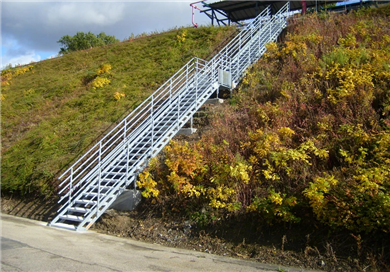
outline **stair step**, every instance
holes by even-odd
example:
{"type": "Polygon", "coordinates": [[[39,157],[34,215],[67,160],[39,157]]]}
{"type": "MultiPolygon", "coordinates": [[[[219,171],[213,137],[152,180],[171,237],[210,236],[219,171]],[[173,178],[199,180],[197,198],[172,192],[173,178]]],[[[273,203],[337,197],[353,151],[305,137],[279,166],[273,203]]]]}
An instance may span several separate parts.
{"type": "Polygon", "coordinates": [[[115,183],[116,180],[108,180],[106,179],[102,181],[101,184],[103,186],[105,186],[111,188],[113,183],[115,183]]]}
{"type": "Polygon", "coordinates": [[[148,148],[142,147],[137,147],[131,148],[130,146],[130,155],[134,155],[141,154],[146,151],[148,150],[148,148]]]}
{"type": "MultiPolygon", "coordinates": [[[[98,185],[92,185],[88,187],[88,190],[90,190],[89,192],[91,192],[91,190],[99,190],[98,189],[98,185]]],[[[100,190],[110,189],[112,187],[110,186],[106,186],[102,184],[100,186],[100,190]]],[[[105,180],[100,181],[103,182],[105,182],[105,180]]]]}
{"type": "MultiPolygon", "coordinates": [[[[112,174],[119,175],[117,174],[121,175],[126,174],[126,165],[122,165],[118,164],[112,167],[108,170],[102,173],[103,176],[103,174],[114,175],[112,174]]],[[[129,165],[129,167],[133,166],[131,165],[133,164],[129,165]]]]}
{"type": "Polygon", "coordinates": [[[148,141],[142,140],[144,141],[138,142],[136,146],[140,148],[144,148],[149,146],[146,145],[149,145],[150,147],[151,143],[152,142],[148,141]]]}
{"type": "Polygon", "coordinates": [[[63,229],[76,230],[76,226],[74,225],[63,223],[50,223],[50,225],[48,226],[54,227],[63,228],[63,229]]]}
{"type": "Polygon", "coordinates": [[[104,172],[104,174],[108,173],[113,174],[113,173],[118,174],[126,174],[126,169],[131,169],[135,163],[139,162],[139,160],[132,162],[127,165],[129,166],[126,166],[126,163],[118,163],[110,168],[104,172]]]}
{"type": "Polygon", "coordinates": [[[69,215],[64,215],[60,216],[61,221],[62,220],[65,220],[77,222],[82,222],[84,219],[85,218],[81,216],[69,215]]]}
{"type": "Polygon", "coordinates": [[[90,211],[91,210],[86,208],[80,207],[71,207],[66,210],[69,212],[71,212],[84,213],[84,214],[90,211]]]}
{"type": "Polygon", "coordinates": [[[93,205],[97,203],[97,200],[88,200],[80,199],[75,201],[76,204],[87,205],[93,205]]]}
{"type": "MultiPolygon", "coordinates": [[[[99,195],[99,193],[89,192],[84,192],[83,195],[86,196],[92,197],[97,196],[99,195]]],[[[105,197],[105,194],[100,193],[101,198],[102,197],[105,197]]]]}

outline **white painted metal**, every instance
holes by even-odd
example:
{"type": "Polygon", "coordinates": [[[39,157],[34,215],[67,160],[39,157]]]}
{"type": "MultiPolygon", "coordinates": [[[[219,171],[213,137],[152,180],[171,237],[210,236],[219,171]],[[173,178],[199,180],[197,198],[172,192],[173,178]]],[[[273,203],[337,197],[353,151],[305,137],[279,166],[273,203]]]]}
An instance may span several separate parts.
{"type": "Polygon", "coordinates": [[[230,89],[238,84],[248,67],[258,60],[265,51],[265,44],[275,40],[287,24],[287,16],[289,9],[289,2],[277,14],[270,16],[270,6],[248,25],[215,56],[209,61],[193,58],[123,120],[60,176],[59,193],[61,197],[59,203],[63,203],[56,216],[49,225],[68,229],[81,230],[88,229],[110,206],[126,187],[131,186],[136,187],[136,177],[147,165],[150,158],[157,155],[162,149],[205,102],[222,86],[230,89]]]}

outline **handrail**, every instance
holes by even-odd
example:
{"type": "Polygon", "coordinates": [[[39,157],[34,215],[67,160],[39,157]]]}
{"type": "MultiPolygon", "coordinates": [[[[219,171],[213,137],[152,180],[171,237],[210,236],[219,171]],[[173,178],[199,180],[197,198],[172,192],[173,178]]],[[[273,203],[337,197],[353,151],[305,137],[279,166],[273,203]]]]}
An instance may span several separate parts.
{"type": "MultiPolygon", "coordinates": [[[[190,60],[135,109],[129,114],[64,172],[59,178],[61,180],[59,192],[61,196],[59,203],[67,199],[68,206],[80,199],[89,187],[98,187],[98,193],[87,201],[98,200],[90,209],[90,211],[98,207],[96,212],[98,213],[100,203],[104,200],[100,188],[101,180],[107,178],[115,172],[115,183],[105,191],[106,195],[114,194],[115,190],[135,180],[135,175],[145,167],[151,156],[155,156],[164,146],[167,142],[166,137],[171,138],[200,107],[211,94],[219,89],[218,76],[219,70],[229,72],[231,76],[231,81],[237,83],[247,68],[264,53],[266,43],[275,39],[286,24],[286,14],[289,9],[288,1],[275,15],[271,16],[271,10],[269,6],[264,10],[220,51],[211,60],[207,61],[195,57],[190,60]],[[137,154],[136,150],[144,150],[137,154]]],[[[64,211],[67,205],[63,205],[58,212],[64,211]]]]}
{"type": "Polygon", "coordinates": [[[152,107],[151,99],[157,104],[162,101],[162,99],[168,88],[171,98],[176,97],[186,83],[183,79],[186,74],[193,73],[196,69],[200,70],[204,68],[206,61],[197,58],[193,58],[177,72],[165,83],[159,88],[148,98],[142,103],[132,112],[117,125],[105,136],[88,151],[59,177],[64,179],[59,186],[64,187],[60,191],[60,195],[67,190],[69,191],[63,196],[62,196],[59,202],[61,202],[74,192],[75,189],[83,189],[84,187],[80,185],[93,175],[91,172],[95,172],[98,168],[97,164],[98,158],[98,153],[104,153],[108,150],[113,147],[112,141],[116,139],[118,135],[122,134],[124,129],[132,132],[138,127],[130,124],[128,127],[126,124],[136,123],[138,125],[138,120],[149,117],[149,111],[151,108],[152,114],[159,113],[159,110],[152,107]],[[68,181],[69,185],[65,185],[68,181]],[[92,169],[89,168],[94,165],[92,169]],[[84,168],[81,171],[80,168],[84,168]]]}

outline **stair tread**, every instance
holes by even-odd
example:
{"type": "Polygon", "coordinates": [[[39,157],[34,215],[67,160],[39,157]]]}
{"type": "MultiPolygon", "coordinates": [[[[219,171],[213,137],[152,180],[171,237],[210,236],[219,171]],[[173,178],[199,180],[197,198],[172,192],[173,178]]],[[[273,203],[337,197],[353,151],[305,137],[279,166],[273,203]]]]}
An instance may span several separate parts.
{"type": "Polygon", "coordinates": [[[92,200],[78,199],[80,200],[76,200],[75,203],[80,204],[93,204],[97,203],[97,200],[92,200]]]}
{"type": "MultiPolygon", "coordinates": [[[[83,195],[91,196],[92,194],[94,196],[99,195],[99,193],[89,192],[83,192],[83,195]]],[[[100,194],[103,198],[104,196],[106,195],[101,193],[100,194]]]]}
{"type": "Polygon", "coordinates": [[[69,207],[67,210],[71,212],[75,212],[86,213],[90,211],[91,210],[83,207],[69,207]]]}
{"type": "Polygon", "coordinates": [[[70,215],[66,214],[68,215],[64,215],[60,216],[60,219],[64,220],[68,220],[78,222],[82,222],[84,219],[84,217],[80,216],[70,215]]]}
{"type": "MultiPolygon", "coordinates": [[[[100,190],[108,189],[112,187],[110,186],[106,186],[102,184],[100,186],[100,190]]],[[[92,186],[93,185],[89,186],[88,190],[94,190],[94,189],[98,190],[98,185],[92,186]]]]}
{"type": "Polygon", "coordinates": [[[52,227],[55,227],[67,229],[72,230],[76,230],[76,226],[71,224],[62,223],[58,223],[59,222],[55,223],[50,223],[51,228],[52,227]]]}

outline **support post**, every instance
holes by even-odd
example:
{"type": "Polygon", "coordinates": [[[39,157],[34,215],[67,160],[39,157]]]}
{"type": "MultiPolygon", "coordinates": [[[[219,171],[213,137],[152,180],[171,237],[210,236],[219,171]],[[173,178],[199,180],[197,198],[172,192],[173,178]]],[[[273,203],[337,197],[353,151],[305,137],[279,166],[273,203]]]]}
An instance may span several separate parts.
{"type": "Polygon", "coordinates": [[[153,151],[154,139],[154,97],[152,94],[151,99],[151,129],[152,127],[151,132],[151,145],[150,149],[151,155],[153,151]]]}
{"type": "Polygon", "coordinates": [[[130,154],[129,151],[129,144],[127,141],[126,156],[126,185],[129,179],[129,159],[130,161],[129,154],[130,154]]]}
{"type": "Polygon", "coordinates": [[[72,196],[73,188],[73,166],[71,169],[70,183],[69,188],[69,196],[68,205],[71,205],[72,196]]]}
{"type": "Polygon", "coordinates": [[[98,211],[99,213],[100,203],[100,193],[101,187],[100,189],[101,183],[101,173],[102,175],[101,166],[101,153],[102,145],[100,140],[99,145],[99,170],[98,187],[98,193],[97,204],[97,208],[96,213],[98,217],[99,215],[98,211]]]}

